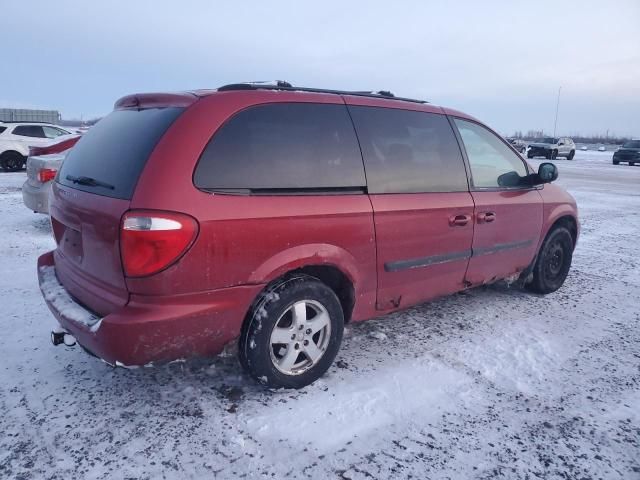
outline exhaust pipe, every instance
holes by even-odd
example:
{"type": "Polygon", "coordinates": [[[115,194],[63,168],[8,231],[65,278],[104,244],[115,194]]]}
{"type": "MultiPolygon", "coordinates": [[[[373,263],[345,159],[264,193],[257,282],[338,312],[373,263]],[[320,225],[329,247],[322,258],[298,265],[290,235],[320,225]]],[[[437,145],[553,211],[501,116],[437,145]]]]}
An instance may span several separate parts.
{"type": "Polygon", "coordinates": [[[76,339],[66,331],[55,331],[55,330],[51,332],[51,340],[53,345],[55,346],[63,344],[67,346],[74,346],[76,343],[76,339]]]}

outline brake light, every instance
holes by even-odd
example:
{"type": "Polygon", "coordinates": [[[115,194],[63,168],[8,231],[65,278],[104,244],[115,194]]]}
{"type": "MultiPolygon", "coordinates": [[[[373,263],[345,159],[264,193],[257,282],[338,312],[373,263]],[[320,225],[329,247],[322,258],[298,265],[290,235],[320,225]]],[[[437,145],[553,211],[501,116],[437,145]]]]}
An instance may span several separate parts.
{"type": "Polygon", "coordinates": [[[197,221],[188,215],[170,212],[150,211],[130,211],[123,216],[120,235],[120,244],[122,261],[125,274],[130,277],[138,277],[147,276],[158,272],[168,267],[180,259],[192,244],[196,237],[199,229],[197,221]]]}
{"type": "Polygon", "coordinates": [[[54,144],[48,146],[40,147],[29,147],[29,156],[36,156],[45,155],[63,152],[73,147],[77,143],[81,136],[70,138],[54,144]]]}
{"type": "Polygon", "coordinates": [[[37,177],[39,182],[44,183],[45,183],[54,179],[58,170],[54,169],[43,168],[38,171],[37,177]]]}

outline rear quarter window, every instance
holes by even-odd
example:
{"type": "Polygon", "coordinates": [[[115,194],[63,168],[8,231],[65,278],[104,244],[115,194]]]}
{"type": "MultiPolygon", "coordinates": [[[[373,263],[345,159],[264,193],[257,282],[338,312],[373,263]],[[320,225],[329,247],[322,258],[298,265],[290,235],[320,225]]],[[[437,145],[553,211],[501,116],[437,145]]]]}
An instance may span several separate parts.
{"type": "Polygon", "coordinates": [[[58,183],[74,188],[96,194],[123,199],[131,199],[136,184],[142,170],[157,143],[169,127],[184,110],[184,108],[167,107],[160,108],[116,110],[101,120],[87,132],[69,152],[58,175],[58,183]],[[82,185],[72,180],[82,177],[90,178],[104,185],[82,185]]]}
{"type": "Polygon", "coordinates": [[[224,192],[262,193],[311,192],[318,190],[363,189],[366,184],[362,159],[354,129],[345,105],[302,103],[275,103],[254,106],[235,114],[215,133],[203,152],[194,173],[194,183],[198,188],[224,192]]]}

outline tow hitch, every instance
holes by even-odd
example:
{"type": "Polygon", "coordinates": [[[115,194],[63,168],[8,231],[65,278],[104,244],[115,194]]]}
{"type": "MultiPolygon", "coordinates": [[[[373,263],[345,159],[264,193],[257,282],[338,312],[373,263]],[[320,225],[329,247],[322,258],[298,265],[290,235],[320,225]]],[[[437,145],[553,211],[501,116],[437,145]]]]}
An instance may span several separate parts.
{"type": "Polygon", "coordinates": [[[67,346],[74,346],[76,343],[76,339],[66,331],[51,331],[51,340],[54,346],[58,345],[63,344],[67,346]]]}

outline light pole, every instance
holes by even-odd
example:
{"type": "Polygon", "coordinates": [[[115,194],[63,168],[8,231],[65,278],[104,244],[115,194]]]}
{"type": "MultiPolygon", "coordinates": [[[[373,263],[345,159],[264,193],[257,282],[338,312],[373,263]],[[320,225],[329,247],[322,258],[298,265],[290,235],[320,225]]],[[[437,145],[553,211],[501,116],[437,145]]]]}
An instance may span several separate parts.
{"type": "Polygon", "coordinates": [[[559,105],[560,96],[561,88],[562,88],[560,85],[558,92],[556,108],[554,126],[553,136],[555,139],[556,133],[557,124],[559,105]]]}

